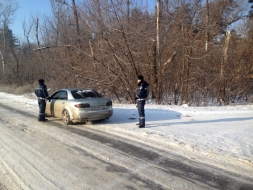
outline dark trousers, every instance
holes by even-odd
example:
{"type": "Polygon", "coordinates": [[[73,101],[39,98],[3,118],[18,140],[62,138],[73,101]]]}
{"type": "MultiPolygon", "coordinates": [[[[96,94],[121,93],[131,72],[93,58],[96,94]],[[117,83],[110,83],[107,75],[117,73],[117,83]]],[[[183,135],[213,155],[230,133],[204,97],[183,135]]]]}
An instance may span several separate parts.
{"type": "Polygon", "coordinates": [[[38,119],[39,121],[44,120],[45,120],[45,113],[46,105],[46,101],[42,99],[39,99],[38,102],[39,108],[39,112],[38,119]]]}
{"type": "Polygon", "coordinates": [[[145,127],[145,112],[144,108],[145,104],[145,100],[139,100],[138,102],[137,100],[137,105],[139,116],[139,123],[141,127],[145,127]]]}

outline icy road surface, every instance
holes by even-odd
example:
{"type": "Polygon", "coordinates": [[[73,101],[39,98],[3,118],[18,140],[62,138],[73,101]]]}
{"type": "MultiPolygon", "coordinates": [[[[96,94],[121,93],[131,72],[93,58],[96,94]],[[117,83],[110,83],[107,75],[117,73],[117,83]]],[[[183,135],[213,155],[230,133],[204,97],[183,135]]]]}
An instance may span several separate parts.
{"type": "MultiPolygon", "coordinates": [[[[38,109],[36,104],[26,101],[20,101],[15,98],[2,97],[0,92],[0,188],[12,190],[19,189],[90,189],[182,189],[246,189],[253,189],[252,164],[251,157],[244,156],[239,159],[226,154],[221,144],[221,154],[216,156],[212,151],[213,146],[209,151],[213,156],[206,155],[202,152],[198,153],[187,147],[190,143],[175,136],[171,139],[163,137],[162,134],[178,134],[173,127],[165,129],[159,129],[159,125],[154,122],[147,122],[148,125],[157,125],[157,127],[144,129],[139,129],[134,125],[136,116],[129,107],[124,113],[124,108],[116,108],[114,116],[107,121],[97,122],[92,125],[80,125],[66,126],[59,120],[50,117],[47,123],[37,123],[37,115],[38,109]],[[173,145],[179,140],[179,145],[173,145]],[[153,133],[156,138],[151,137],[153,133]]],[[[178,110],[169,115],[170,123],[173,117],[177,118],[177,122],[186,122],[182,116],[187,114],[178,110]]],[[[243,114],[241,121],[246,121],[242,127],[244,131],[251,120],[244,116],[253,112],[248,111],[243,114]]],[[[161,118],[165,111],[157,109],[157,117],[161,118]]],[[[208,151],[202,147],[196,145],[196,149],[208,151]]],[[[179,130],[187,130],[182,128],[179,123],[179,130]]],[[[193,115],[188,109],[189,116],[193,115]]],[[[253,130],[249,126],[247,130],[253,130]]],[[[248,139],[251,135],[244,137],[248,139]]],[[[202,133],[203,129],[197,132],[202,133]]]]}

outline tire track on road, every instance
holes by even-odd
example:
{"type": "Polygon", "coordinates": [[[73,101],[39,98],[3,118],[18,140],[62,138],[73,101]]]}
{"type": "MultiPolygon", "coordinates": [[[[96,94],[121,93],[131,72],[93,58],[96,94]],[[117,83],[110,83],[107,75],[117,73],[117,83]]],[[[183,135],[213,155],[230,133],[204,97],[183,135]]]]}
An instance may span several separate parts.
{"type": "MultiPolygon", "coordinates": [[[[66,173],[69,181],[72,178],[72,180],[78,182],[71,188],[66,189],[83,189],[80,185],[84,183],[74,179],[75,175],[83,181],[84,180],[80,177],[84,175],[86,170],[90,171],[93,170],[93,172],[90,172],[91,177],[84,177],[88,179],[93,177],[96,182],[96,178],[104,174],[104,183],[99,185],[104,189],[147,189],[151,187],[156,190],[164,190],[165,188],[158,184],[133,173],[125,168],[115,165],[88,152],[84,149],[80,152],[76,146],[73,146],[73,142],[69,143],[64,142],[65,138],[72,135],[65,130],[60,130],[50,125],[43,123],[34,124],[38,127],[30,125],[35,121],[34,115],[30,114],[31,119],[27,119],[27,113],[25,113],[26,117],[22,116],[23,111],[16,110],[5,105],[0,105],[2,109],[3,107],[9,112],[13,112],[12,117],[17,118],[7,122],[5,118],[9,120],[5,115],[2,120],[5,125],[0,126],[0,130],[5,132],[1,134],[10,142],[7,142],[2,139],[2,146],[5,151],[9,152],[8,156],[11,152],[11,157],[6,159],[11,161],[10,167],[15,165],[22,169],[27,168],[34,176],[47,179],[55,185],[55,188],[51,186],[49,189],[65,189],[67,187],[61,187],[59,183],[54,180],[50,177],[45,176],[48,169],[41,171],[44,168],[52,167],[52,172],[59,170],[57,169],[65,167],[61,165],[69,165],[78,163],[81,167],[79,168],[75,165],[73,165],[73,169],[68,169],[69,173],[66,173]],[[44,146],[35,143],[32,145],[27,144],[35,137],[38,140],[43,141],[39,144],[58,144],[58,148],[55,146],[55,153],[58,160],[60,152],[56,150],[63,149],[68,150],[68,155],[61,155],[61,161],[55,166],[50,162],[46,161],[51,158],[55,158],[47,154],[45,150],[38,151],[39,147],[43,148],[44,146]],[[51,133],[51,130],[55,131],[60,139],[54,139],[54,136],[49,136],[52,139],[48,139],[48,134],[47,132],[51,133]],[[35,166],[32,160],[31,156],[37,159],[39,156],[41,159],[35,166]],[[92,159],[95,164],[87,164],[87,158],[92,159]],[[18,147],[9,146],[9,144],[18,144],[18,147]],[[22,154],[16,153],[24,147],[22,154]],[[64,134],[66,136],[63,140],[63,142],[60,141],[64,134]],[[109,183],[106,184],[106,179],[111,179],[109,183]],[[44,136],[47,142],[43,142],[44,136]],[[21,123],[25,120],[26,124],[21,123]],[[52,143],[47,140],[52,140],[52,143]],[[23,135],[26,138],[22,138],[23,135]],[[73,188],[79,186],[79,188],[73,188]],[[40,162],[45,162],[44,164],[40,162]]],[[[18,168],[18,170],[13,170],[18,173],[22,183],[23,179],[18,168]]],[[[46,180],[42,183],[43,179],[40,179],[41,183],[47,186],[46,180]]],[[[39,187],[39,185],[34,185],[30,184],[29,187],[39,187]]],[[[87,185],[92,182],[91,180],[87,180],[87,185]]],[[[59,171],[56,173],[64,173],[64,169],[63,171],[59,171]]],[[[101,188],[90,188],[89,189],[99,189],[101,188]]],[[[70,141],[76,140],[70,138],[70,141]]]]}
{"type": "MultiPolygon", "coordinates": [[[[211,189],[228,189],[232,187],[230,186],[239,187],[236,189],[242,189],[249,190],[253,189],[253,185],[251,179],[242,177],[240,175],[225,171],[215,167],[201,164],[194,162],[191,160],[171,154],[167,152],[156,150],[153,148],[146,145],[139,145],[133,142],[129,143],[123,140],[118,139],[116,136],[109,134],[86,128],[81,129],[82,125],[66,126],[58,122],[50,121],[43,126],[47,128],[55,127],[61,130],[70,132],[70,134],[75,134],[84,138],[102,145],[115,150],[124,155],[132,158],[140,162],[146,163],[150,168],[152,165],[152,169],[157,168],[155,169],[162,173],[165,173],[169,176],[175,176],[191,183],[195,183],[201,187],[208,187],[211,189]]],[[[25,116],[34,118],[34,115],[26,112],[14,109],[16,112],[25,116]]],[[[77,146],[71,146],[71,148],[75,149],[80,152],[87,151],[77,146]]],[[[9,106],[5,106],[6,109],[13,109],[9,106]]],[[[169,184],[161,184],[168,187],[169,184]]],[[[143,170],[147,170],[147,168],[143,167],[143,170]]],[[[137,169],[136,172],[141,171],[137,169]]]]}

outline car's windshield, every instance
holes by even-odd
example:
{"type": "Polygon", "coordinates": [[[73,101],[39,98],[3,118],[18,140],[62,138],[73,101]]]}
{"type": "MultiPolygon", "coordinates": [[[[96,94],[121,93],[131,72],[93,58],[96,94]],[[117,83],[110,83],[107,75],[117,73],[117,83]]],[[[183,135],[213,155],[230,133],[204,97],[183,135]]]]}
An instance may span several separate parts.
{"type": "Polygon", "coordinates": [[[72,94],[75,99],[91,98],[95,98],[102,97],[99,93],[93,90],[74,90],[70,92],[72,93],[72,94]]]}

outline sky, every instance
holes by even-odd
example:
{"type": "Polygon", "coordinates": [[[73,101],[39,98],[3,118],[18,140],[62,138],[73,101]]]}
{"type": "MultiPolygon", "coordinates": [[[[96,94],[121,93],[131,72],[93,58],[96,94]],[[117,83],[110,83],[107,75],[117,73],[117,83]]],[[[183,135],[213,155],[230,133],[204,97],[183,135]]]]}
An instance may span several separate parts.
{"type": "Polygon", "coordinates": [[[28,22],[31,15],[42,15],[51,13],[50,0],[35,0],[37,1],[31,0],[15,0],[18,2],[19,6],[19,7],[15,14],[14,20],[10,27],[12,30],[15,36],[18,37],[22,35],[23,34],[22,23],[22,22],[25,18],[28,22]]]}
{"type": "MultiPolygon", "coordinates": [[[[28,22],[31,15],[48,15],[51,13],[51,9],[50,0],[16,0],[17,3],[18,1],[19,6],[19,8],[16,12],[13,24],[11,24],[10,28],[12,29],[13,33],[16,37],[19,37],[23,35],[22,22],[25,18],[28,22]]],[[[156,0],[147,0],[148,3],[152,3],[154,4],[156,0]]]]}
{"type": "MultiPolygon", "coordinates": [[[[16,11],[14,20],[10,27],[12,29],[13,33],[16,37],[22,37],[23,35],[22,22],[25,18],[28,22],[31,15],[48,15],[51,13],[51,9],[50,0],[15,0],[19,5],[19,9],[16,11]]],[[[150,7],[151,7],[155,6],[156,0],[144,0],[144,2],[146,1],[150,7]]],[[[70,0],[66,0],[68,1],[70,0]]]]}
{"type": "MultiPolygon", "coordinates": [[[[190,159],[210,164],[229,171],[236,172],[249,177],[253,177],[253,105],[241,105],[219,106],[212,105],[205,107],[196,107],[184,105],[180,106],[168,105],[157,105],[149,100],[145,106],[146,128],[141,129],[136,126],[138,119],[138,113],[135,104],[121,104],[113,103],[114,114],[108,120],[92,123],[91,128],[113,134],[123,138],[130,139],[163,149],[170,151],[176,154],[182,155],[190,159]]],[[[37,100],[34,94],[26,94],[19,96],[0,92],[1,103],[5,102],[16,106],[24,111],[34,113],[34,120],[37,116],[38,112],[37,100]]],[[[57,122],[57,118],[48,117],[50,123],[57,122]]],[[[36,127],[36,122],[32,121],[34,124],[32,128],[36,127]]],[[[84,127],[89,127],[85,123],[84,127]]]]}

